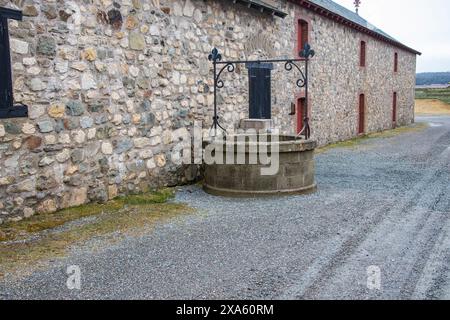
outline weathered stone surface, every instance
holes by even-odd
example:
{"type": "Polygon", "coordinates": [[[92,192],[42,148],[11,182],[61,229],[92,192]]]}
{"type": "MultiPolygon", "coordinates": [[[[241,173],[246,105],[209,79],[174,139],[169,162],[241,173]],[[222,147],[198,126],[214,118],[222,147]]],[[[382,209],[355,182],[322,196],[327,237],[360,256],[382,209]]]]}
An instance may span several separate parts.
{"type": "Polygon", "coordinates": [[[56,104],[49,107],[48,112],[49,116],[53,118],[61,118],[64,116],[66,108],[64,105],[58,104],[56,104]]]}
{"type": "Polygon", "coordinates": [[[96,60],[97,58],[97,53],[95,49],[93,48],[88,48],[84,50],[83,54],[83,58],[86,60],[91,62],[96,60]]]}
{"type": "Polygon", "coordinates": [[[38,148],[42,145],[42,138],[38,136],[31,136],[26,139],[26,143],[29,150],[34,150],[38,148]]]}
{"type": "Polygon", "coordinates": [[[56,42],[54,38],[50,36],[39,36],[36,50],[38,54],[40,54],[48,56],[55,56],[56,52],[56,42]]]}
{"type": "Polygon", "coordinates": [[[6,133],[13,134],[19,134],[21,133],[21,129],[18,124],[11,122],[7,122],[5,123],[4,124],[4,131],[5,129],[6,133]]]}
{"type": "Polygon", "coordinates": [[[129,45],[131,49],[136,50],[142,50],[144,49],[146,44],[145,41],[145,37],[141,34],[137,32],[131,32],[129,36],[129,45]]]}
{"type": "Polygon", "coordinates": [[[22,12],[24,16],[35,17],[37,17],[39,15],[39,11],[38,10],[35,6],[31,5],[27,5],[23,8],[22,12]]]}
{"type": "Polygon", "coordinates": [[[51,213],[56,212],[58,208],[54,199],[47,199],[38,204],[36,211],[39,213],[51,213]]]}
{"type": "Polygon", "coordinates": [[[5,128],[3,125],[0,125],[0,137],[4,137],[6,133],[5,128]]]}
{"type": "Polygon", "coordinates": [[[85,187],[79,187],[81,188],[76,188],[72,189],[68,192],[64,193],[63,198],[61,204],[62,207],[73,207],[82,205],[86,203],[87,201],[87,188],[85,187]]]}
{"type": "Polygon", "coordinates": [[[71,157],[70,150],[68,149],[64,149],[63,151],[56,155],[56,160],[61,163],[63,163],[70,159],[70,155],[71,157]]]}
{"type": "Polygon", "coordinates": [[[31,123],[24,123],[22,126],[22,132],[25,134],[34,134],[36,131],[35,125],[31,123]]]}
{"type": "Polygon", "coordinates": [[[67,102],[66,107],[66,114],[70,116],[78,116],[82,115],[85,111],[85,107],[81,101],[77,100],[71,100],[67,102]]]}
{"type": "Polygon", "coordinates": [[[105,143],[102,143],[101,149],[103,154],[107,155],[111,155],[113,152],[113,148],[112,144],[108,142],[103,142],[105,143]]]}
{"type": "Polygon", "coordinates": [[[37,124],[38,127],[40,132],[43,133],[48,133],[53,131],[54,129],[54,122],[49,120],[44,120],[37,122],[37,124]]]}
{"type": "Polygon", "coordinates": [[[27,42],[17,39],[13,39],[15,38],[11,39],[10,40],[10,48],[12,52],[19,54],[24,54],[22,55],[28,54],[29,50],[29,45],[27,42]]]}

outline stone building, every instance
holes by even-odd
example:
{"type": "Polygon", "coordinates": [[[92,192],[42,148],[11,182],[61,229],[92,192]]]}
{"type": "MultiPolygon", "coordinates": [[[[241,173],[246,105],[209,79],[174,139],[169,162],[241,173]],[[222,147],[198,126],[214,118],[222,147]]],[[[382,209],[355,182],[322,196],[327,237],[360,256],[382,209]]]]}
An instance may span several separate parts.
{"type": "MultiPolygon", "coordinates": [[[[359,134],[387,129],[413,122],[416,51],[402,44],[371,25],[359,16],[327,0],[158,0],[0,0],[0,7],[20,9],[24,16],[22,20],[8,19],[11,59],[12,93],[1,92],[0,109],[0,221],[31,216],[37,212],[48,212],[93,201],[103,202],[120,194],[142,191],[149,188],[186,183],[195,179],[198,173],[197,165],[176,165],[173,149],[177,147],[179,137],[187,134],[195,121],[200,121],[205,128],[212,124],[213,80],[208,55],[213,47],[217,47],[225,59],[296,58],[303,43],[309,42],[317,53],[310,63],[310,89],[309,102],[312,136],[321,145],[354,137],[359,134]],[[14,94],[14,111],[8,100],[14,94]]],[[[282,66],[276,66],[272,77],[272,113],[274,125],[284,133],[295,134],[301,125],[304,92],[295,87],[296,72],[286,72],[282,66]],[[298,107],[294,116],[291,111],[292,102],[298,107]]],[[[238,68],[235,72],[223,76],[226,85],[219,95],[219,112],[223,125],[235,129],[240,120],[248,117],[248,82],[246,68],[238,68]]],[[[2,89],[7,87],[6,64],[4,59],[1,73],[2,89]]],[[[5,60],[5,47],[2,41],[0,54],[5,60]]]]}

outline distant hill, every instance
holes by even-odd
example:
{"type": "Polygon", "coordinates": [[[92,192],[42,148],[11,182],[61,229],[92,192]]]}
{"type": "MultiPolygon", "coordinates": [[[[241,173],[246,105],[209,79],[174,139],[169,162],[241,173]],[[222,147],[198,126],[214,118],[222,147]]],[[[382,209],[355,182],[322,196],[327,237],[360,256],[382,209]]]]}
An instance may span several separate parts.
{"type": "Polygon", "coordinates": [[[416,81],[416,85],[423,85],[444,84],[449,84],[450,82],[450,72],[435,72],[431,73],[418,73],[417,76],[416,81]]]}

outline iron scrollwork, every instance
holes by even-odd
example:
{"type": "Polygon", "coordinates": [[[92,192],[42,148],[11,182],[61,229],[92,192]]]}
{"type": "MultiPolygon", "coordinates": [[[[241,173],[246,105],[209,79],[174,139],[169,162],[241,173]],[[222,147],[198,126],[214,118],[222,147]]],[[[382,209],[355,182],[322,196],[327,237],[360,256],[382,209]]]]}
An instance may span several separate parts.
{"type": "Polygon", "coordinates": [[[285,70],[289,72],[295,69],[299,72],[300,77],[296,82],[297,87],[305,89],[306,104],[305,117],[304,121],[305,125],[298,136],[304,134],[306,139],[310,138],[310,132],[308,110],[307,106],[308,102],[308,62],[310,58],[314,57],[315,53],[309,44],[305,44],[304,48],[299,53],[301,59],[284,59],[262,60],[248,61],[250,60],[232,61],[222,61],[222,57],[217,48],[214,48],[207,58],[213,63],[214,75],[214,114],[212,127],[216,130],[219,128],[226,132],[226,130],[220,125],[219,120],[217,104],[217,93],[218,89],[222,89],[224,86],[224,82],[221,78],[223,72],[226,71],[230,73],[234,72],[236,68],[235,65],[239,64],[258,63],[285,63],[284,66],[285,70]],[[303,71],[301,67],[296,62],[305,62],[305,70],[303,71]],[[218,71],[218,65],[222,66],[218,71]]]}
{"type": "Polygon", "coordinates": [[[290,60],[285,63],[285,67],[284,65],[286,71],[292,71],[294,67],[298,70],[300,74],[300,78],[297,80],[296,85],[300,88],[302,88],[306,86],[306,77],[304,73],[301,69],[294,61],[290,60]]]}

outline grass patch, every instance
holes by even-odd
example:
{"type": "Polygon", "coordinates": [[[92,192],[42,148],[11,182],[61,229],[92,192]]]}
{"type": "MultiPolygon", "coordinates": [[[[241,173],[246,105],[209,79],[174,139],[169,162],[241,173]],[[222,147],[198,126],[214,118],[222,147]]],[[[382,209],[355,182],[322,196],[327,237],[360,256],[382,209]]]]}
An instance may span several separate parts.
{"type": "Polygon", "coordinates": [[[152,193],[122,197],[111,201],[104,205],[92,204],[75,208],[66,209],[53,214],[42,214],[23,221],[8,223],[0,226],[0,230],[4,233],[5,237],[0,244],[0,275],[12,273],[18,270],[33,269],[44,264],[48,261],[66,256],[71,247],[99,237],[111,241],[119,241],[123,235],[142,235],[158,223],[162,222],[184,213],[193,212],[184,204],[167,203],[167,200],[173,197],[173,191],[168,189],[152,193]],[[54,229],[75,221],[79,222],[66,228],[54,229]],[[93,217],[87,221],[79,220],[87,217],[93,217]]]}
{"type": "Polygon", "coordinates": [[[363,136],[339,142],[330,144],[326,146],[316,149],[316,154],[320,154],[328,151],[332,149],[341,148],[355,148],[359,146],[365,142],[377,138],[389,138],[397,136],[401,134],[421,131],[428,127],[428,124],[424,123],[415,123],[409,126],[400,127],[390,130],[375,133],[371,133],[363,136]]]}
{"type": "Polygon", "coordinates": [[[445,103],[450,104],[450,87],[448,88],[424,88],[416,89],[416,99],[420,100],[421,99],[432,99],[439,100],[445,103]]]}

